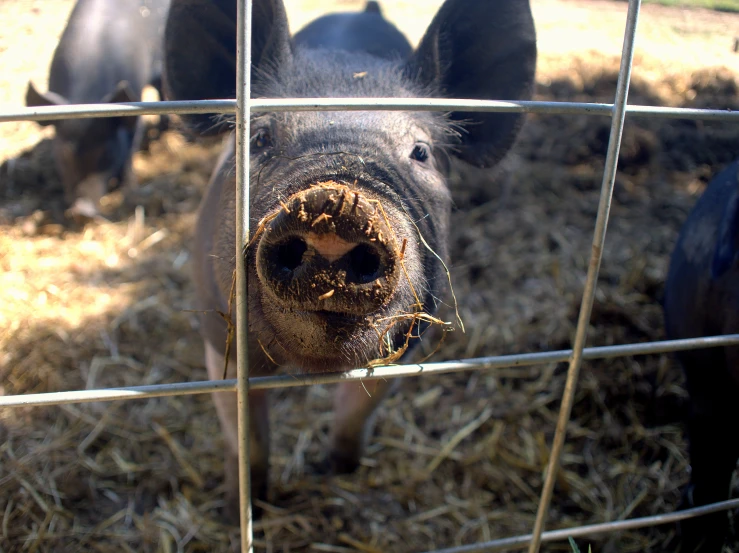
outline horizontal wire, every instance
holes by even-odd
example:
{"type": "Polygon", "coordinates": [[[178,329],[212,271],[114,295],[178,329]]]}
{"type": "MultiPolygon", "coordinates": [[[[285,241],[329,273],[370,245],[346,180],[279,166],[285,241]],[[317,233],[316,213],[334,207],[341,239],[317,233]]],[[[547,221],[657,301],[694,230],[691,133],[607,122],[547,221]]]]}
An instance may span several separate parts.
{"type": "MultiPolygon", "coordinates": [[[[333,373],[282,375],[249,378],[249,389],[265,389],[328,384],[350,381],[367,381],[408,376],[417,376],[431,374],[442,374],[477,369],[498,369],[569,361],[572,349],[555,351],[494,356],[444,362],[387,366],[370,369],[357,369],[342,373],[333,373]]],[[[104,401],[139,399],[179,395],[187,395],[217,392],[233,392],[236,388],[236,379],[229,380],[174,383],[102,389],[15,395],[0,397],[0,407],[33,406],[43,406],[104,401]]],[[[583,349],[583,360],[605,359],[633,355],[646,355],[706,347],[717,347],[739,345],[739,334],[588,348],[583,349]]]]}
{"type": "MultiPolygon", "coordinates": [[[[547,542],[620,531],[630,530],[676,522],[734,508],[739,508],[739,499],[732,499],[699,507],[644,517],[582,526],[543,532],[541,536],[541,542],[547,542]]],[[[533,535],[529,534],[474,544],[430,551],[426,553],[487,553],[510,549],[524,549],[532,539],[533,535]]]]}
{"type": "MultiPolygon", "coordinates": [[[[574,102],[472,100],[447,99],[389,98],[304,98],[300,99],[254,99],[250,101],[251,112],[280,111],[377,111],[381,110],[426,111],[454,111],[559,114],[582,114],[611,116],[614,104],[574,102]]],[[[113,104],[81,104],[37,107],[0,111],[0,122],[54,120],[81,117],[105,117],[167,114],[214,114],[235,113],[236,100],[195,100],[187,101],[139,102],[113,104]]],[[[642,117],[728,121],[739,121],[739,112],[726,109],[702,109],[636,105],[630,105],[626,107],[626,114],[642,117]]]]}

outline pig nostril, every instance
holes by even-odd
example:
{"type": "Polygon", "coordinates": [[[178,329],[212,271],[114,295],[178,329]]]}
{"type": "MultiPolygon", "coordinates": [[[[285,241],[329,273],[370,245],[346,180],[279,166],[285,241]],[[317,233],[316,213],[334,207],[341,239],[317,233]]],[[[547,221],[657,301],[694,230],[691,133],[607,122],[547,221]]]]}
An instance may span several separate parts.
{"type": "Polygon", "coordinates": [[[376,250],[366,244],[360,244],[354,248],[347,254],[349,258],[349,266],[351,274],[350,279],[355,281],[360,284],[364,284],[374,281],[380,276],[381,260],[376,250]]]}
{"type": "Polygon", "coordinates": [[[276,247],[274,251],[274,259],[277,267],[282,270],[289,272],[293,271],[301,265],[303,260],[303,256],[307,249],[306,243],[301,238],[291,238],[276,247]]]}

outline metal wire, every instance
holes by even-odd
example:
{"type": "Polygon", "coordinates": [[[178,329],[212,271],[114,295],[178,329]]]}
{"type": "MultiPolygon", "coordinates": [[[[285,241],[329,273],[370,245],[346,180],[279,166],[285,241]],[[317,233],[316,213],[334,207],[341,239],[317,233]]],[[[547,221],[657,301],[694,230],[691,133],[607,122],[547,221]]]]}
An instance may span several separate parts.
{"type": "Polygon", "coordinates": [[[640,4],[640,0],[629,0],[620,67],[618,78],[606,160],[587,276],[573,346],[573,353],[568,370],[560,411],[557,422],[541,496],[538,506],[532,539],[528,548],[529,553],[538,553],[542,535],[552,497],[561,455],[574,401],[575,391],[583,358],[582,355],[594,301],[598,275],[601,263],[616,174],[630,81],[634,47],[640,4]]]}
{"type": "MultiPolygon", "coordinates": [[[[343,373],[281,375],[249,378],[249,386],[251,390],[282,388],[337,383],[347,381],[369,381],[391,378],[460,372],[467,370],[478,370],[530,366],[568,361],[574,353],[572,349],[555,351],[484,357],[444,362],[379,367],[371,369],[357,369],[343,373]]],[[[0,407],[33,406],[47,406],[74,403],[139,399],[180,395],[190,395],[217,392],[232,392],[236,390],[236,379],[152,385],[106,389],[18,395],[0,397],[0,407]]],[[[617,357],[654,354],[699,348],[721,347],[739,345],[739,334],[586,348],[581,355],[584,360],[608,359],[617,357]]]]}
{"type": "Polygon", "coordinates": [[[28,108],[0,112],[0,122],[52,120],[82,117],[133,116],[147,114],[171,114],[236,113],[237,221],[237,379],[108,389],[8,396],[0,397],[0,407],[55,405],[96,401],[124,400],[218,392],[237,392],[238,399],[240,496],[242,552],[252,553],[252,531],[248,441],[248,390],[335,383],[350,380],[372,380],[405,376],[415,376],[475,369],[491,369],[570,361],[566,385],[544,486],[533,533],[484,543],[439,550],[434,553],[468,553],[524,547],[528,543],[530,553],[537,552],[542,542],[668,523],[739,506],[739,499],[668,514],[547,532],[543,530],[573,399],[576,381],[582,361],[630,355],[643,355],[703,347],[720,347],[739,344],[739,335],[734,335],[590,348],[584,348],[607,225],[623,125],[625,116],[714,121],[739,121],[739,111],[626,105],[627,94],[640,0],[630,0],[615,101],[613,105],[605,103],[372,98],[250,99],[251,0],[239,0],[237,6],[237,100],[222,100],[72,105],[28,108]],[[340,374],[288,375],[248,378],[246,287],[247,283],[241,244],[245,244],[249,235],[249,132],[249,113],[268,111],[356,111],[360,110],[449,111],[511,112],[547,114],[579,114],[612,116],[612,126],[588,273],[573,349],[471,359],[438,363],[359,369],[340,374]]]}
{"type": "Polygon", "coordinates": [[[236,226],[235,246],[236,266],[236,320],[237,378],[237,419],[238,459],[241,549],[242,553],[253,553],[253,540],[250,465],[249,412],[249,387],[248,336],[247,281],[245,247],[249,240],[249,227],[250,181],[249,177],[251,66],[252,0],[237,0],[237,28],[236,81],[237,99],[236,122],[236,226]]]}
{"type": "MultiPolygon", "coordinates": [[[[666,514],[656,515],[619,521],[601,523],[545,532],[541,536],[541,542],[547,542],[596,535],[604,533],[629,530],[677,522],[739,507],[739,498],[725,501],[666,514]]],[[[488,553],[502,550],[523,548],[532,541],[533,535],[529,534],[474,544],[430,551],[426,553],[488,553]]]]}
{"type": "MultiPolygon", "coordinates": [[[[250,112],[279,111],[377,111],[385,110],[420,111],[433,111],[510,112],[536,114],[555,114],[612,116],[614,104],[600,103],[530,101],[505,101],[450,99],[387,98],[304,98],[300,99],[249,99],[250,112]]],[[[83,104],[37,107],[0,111],[0,122],[52,120],[75,118],[173,114],[234,114],[236,109],[236,100],[199,100],[188,101],[137,102],[114,104],[83,104]]],[[[713,121],[739,121],[739,112],[728,109],[703,109],[632,105],[626,107],[626,114],[641,117],[668,119],[687,119],[713,121]]]]}

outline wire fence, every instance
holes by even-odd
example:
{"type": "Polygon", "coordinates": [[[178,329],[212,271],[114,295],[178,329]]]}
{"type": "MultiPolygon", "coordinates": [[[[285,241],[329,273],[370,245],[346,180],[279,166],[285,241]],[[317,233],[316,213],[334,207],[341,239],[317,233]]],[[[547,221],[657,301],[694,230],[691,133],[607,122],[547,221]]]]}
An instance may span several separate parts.
{"type": "MultiPolygon", "coordinates": [[[[499,112],[541,114],[590,115],[612,116],[615,104],[575,102],[523,101],[470,100],[462,99],[384,98],[296,98],[292,99],[249,99],[249,109],[256,112],[273,111],[377,111],[386,110],[450,112],[455,111],[499,112]]],[[[82,104],[26,108],[0,112],[0,122],[54,120],[78,117],[101,117],[174,114],[234,114],[237,106],[237,100],[199,100],[195,101],[134,102],[115,104],[82,104]]],[[[624,109],[627,115],[651,118],[672,119],[686,119],[712,121],[739,121],[739,112],[722,109],[704,109],[635,105],[625,105],[624,109]]]]}
{"type": "Polygon", "coordinates": [[[253,552],[248,445],[248,390],[326,384],[355,380],[371,380],[462,371],[524,366],[569,361],[568,373],[545,479],[532,533],[471,545],[438,550],[429,553],[478,553],[528,547],[529,553],[537,553],[544,542],[664,524],[739,507],[737,499],[668,514],[583,526],[545,532],[545,525],[581,365],[586,360],[660,353],[697,348],[739,345],[739,334],[733,335],[588,348],[584,348],[602,258],[624,122],[627,115],[647,117],[739,122],[739,111],[656,107],[626,104],[641,0],[629,0],[616,94],[613,104],[568,102],[363,98],[250,99],[251,0],[237,0],[237,100],[222,100],[75,105],[10,110],[0,113],[0,122],[154,114],[236,113],[237,249],[237,351],[247,351],[246,268],[239,244],[245,244],[249,235],[249,149],[248,122],[251,111],[334,111],[373,110],[514,112],[548,114],[583,114],[611,116],[611,129],[592,244],[592,250],[572,349],[477,358],[445,362],[357,369],[342,374],[288,375],[248,378],[248,355],[238,355],[238,379],[37,394],[16,395],[0,397],[0,407],[56,405],[97,401],[130,400],[167,396],[237,391],[238,401],[241,545],[244,553],[253,552]]]}

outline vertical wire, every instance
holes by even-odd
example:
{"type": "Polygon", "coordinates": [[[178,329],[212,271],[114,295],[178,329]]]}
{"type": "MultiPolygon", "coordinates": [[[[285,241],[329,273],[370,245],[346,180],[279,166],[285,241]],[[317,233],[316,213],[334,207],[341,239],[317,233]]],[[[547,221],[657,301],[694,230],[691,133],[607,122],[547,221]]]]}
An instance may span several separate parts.
{"type": "Polygon", "coordinates": [[[236,320],[237,382],[239,492],[241,539],[241,553],[253,553],[253,537],[249,454],[248,341],[247,280],[245,263],[245,246],[248,242],[249,232],[249,144],[250,138],[249,123],[250,115],[252,0],[237,0],[237,49],[236,94],[237,98],[236,121],[236,320]]]}
{"type": "Polygon", "coordinates": [[[566,434],[566,428],[570,418],[577,381],[583,357],[582,355],[595,296],[597,280],[602,257],[614,186],[626,108],[632,66],[634,45],[641,0],[629,0],[621,61],[613,110],[610,134],[599,203],[586,282],[580,309],[572,356],[570,360],[563,398],[558,418],[546,475],[538,508],[531,542],[528,549],[529,553],[538,553],[541,542],[541,537],[552,497],[557,472],[566,434]]]}

